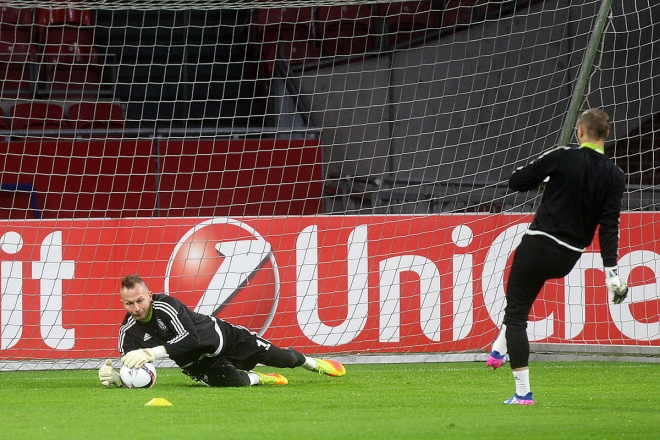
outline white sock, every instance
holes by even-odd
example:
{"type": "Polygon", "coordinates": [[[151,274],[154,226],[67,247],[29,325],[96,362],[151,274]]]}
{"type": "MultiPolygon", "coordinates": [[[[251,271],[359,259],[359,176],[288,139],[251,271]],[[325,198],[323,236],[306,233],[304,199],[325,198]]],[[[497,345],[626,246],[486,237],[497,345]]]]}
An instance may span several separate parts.
{"type": "Polygon", "coordinates": [[[492,346],[492,350],[497,351],[501,355],[505,355],[507,352],[506,330],[506,326],[502,325],[500,332],[497,337],[492,346]]]}
{"type": "Polygon", "coordinates": [[[513,374],[516,387],[516,394],[519,396],[524,396],[528,394],[531,390],[530,391],[529,369],[524,369],[526,370],[513,371],[513,374]]]}
{"type": "Polygon", "coordinates": [[[315,359],[310,357],[305,356],[305,363],[301,366],[304,368],[310,371],[316,371],[317,369],[317,363],[315,359]]]}
{"type": "Polygon", "coordinates": [[[260,383],[260,379],[259,375],[251,371],[246,373],[248,374],[250,381],[250,385],[257,385],[260,383]]]}

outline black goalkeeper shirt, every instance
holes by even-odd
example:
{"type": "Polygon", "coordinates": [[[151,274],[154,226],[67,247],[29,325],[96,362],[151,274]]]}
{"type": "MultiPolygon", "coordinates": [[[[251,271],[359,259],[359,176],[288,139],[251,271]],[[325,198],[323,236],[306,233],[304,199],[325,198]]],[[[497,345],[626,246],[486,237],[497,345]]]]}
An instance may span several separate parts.
{"type": "Polygon", "coordinates": [[[145,348],[151,348],[163,345],[171,359],[181,368],[204,357],[217,355],[222,350],[224,343],[224,336],[220,328],[224,321],[194,312],[179,300],[170,296],[162,294],[152,294],[152,312],[150,320],[146,323],[135,320],[131,315],[127,313],[120,328],[119,337],[119,351],[123,354],[136,349],[145,348]]]}
{"type": "Polygon", "coordinates": [[[517,169],[509,179],[509,187],[516,191],[527,191],[538,187],[547,179],[540,206],[527,233],[548,236],[563,246],[581,252],[592,243],[598,225],[601,256],[605,267],[616,266],[618,259],[619,219],[625,183],[623,171],[603,154],[588,146],[578,148],[560,147],[547,152],[524,167],[517,169]]]}

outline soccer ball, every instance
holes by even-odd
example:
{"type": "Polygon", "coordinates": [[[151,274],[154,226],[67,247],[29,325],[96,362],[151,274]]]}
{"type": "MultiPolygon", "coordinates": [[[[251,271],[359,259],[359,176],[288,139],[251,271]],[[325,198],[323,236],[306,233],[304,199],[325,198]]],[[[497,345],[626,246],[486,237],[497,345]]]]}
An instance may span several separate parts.
{"type": "Polygon", "coordinates": [[[144,363],[141,367],[135,368],[129,368],[123,365],[120,370],[120,378],[123,384],[127,388],[150,388],[156,383],[156,371],[155,366],[151,363],[144,363]]]}

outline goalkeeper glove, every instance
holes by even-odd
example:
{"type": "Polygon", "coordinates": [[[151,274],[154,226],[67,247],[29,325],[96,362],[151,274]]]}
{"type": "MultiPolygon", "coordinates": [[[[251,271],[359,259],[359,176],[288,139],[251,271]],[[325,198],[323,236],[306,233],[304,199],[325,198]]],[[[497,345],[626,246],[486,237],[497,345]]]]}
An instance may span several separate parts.
{"type": "Polygon", "coordinates": [[[167,357],[167,353],[163,345],[153,348],[139,349],[131,351],[124,355],[121,360],[124,365],[129,368],[137,368],[148,362],[152,362],[156,359],[160,358],[167,357]]]}
{"type": "Polygon", "coordinates": [[[609,297],[611,302],[615,304],[620,304],[624,301],[626,297],[628,292],[628,288],[625,282],[622,281],[618,274],[618,267],[604,267],[606,278],[606,285],[609,291],[609,297]]]}
{"type": "Polygon", "coordinates": [[[120,376],[114,369],[112,366],[112,359],[107,359],[104,364],[99,370],[99,379],[104,387],[108,387],[112,383],[118,386],[121,386],[120,376]]]}

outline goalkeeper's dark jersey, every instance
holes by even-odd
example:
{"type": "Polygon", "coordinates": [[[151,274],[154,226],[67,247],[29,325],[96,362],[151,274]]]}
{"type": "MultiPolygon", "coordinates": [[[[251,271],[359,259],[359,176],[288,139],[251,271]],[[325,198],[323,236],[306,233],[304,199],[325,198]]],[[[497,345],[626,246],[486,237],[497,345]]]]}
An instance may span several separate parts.
{"type": "Polygon", "coordinates": [[[119,351],[123,354],[139,348],[150,348],[163,345],[171,359],[179,365],[183,367],[204,357],[217,355],[222,350],[224,343],[224,337],[220,327],[226,324],[224,321],[194,312],[176,298],[162,294],[152,294],[152,316],[148,323],[136,321],[130,314],[126,314],[121,326],[119,334],[119,351]]]}
{"type": "Polygon", "coordinates": [[[598,225],[600,246],[604,267],[611,267],[617,265],[618,247],[619,218],[625,183],[623,171],[603,154],[585,146],[578,148],[561,147],[549,151],[527,165],[515,171],[509,181],[509,187],[516,191],[526,191],[536,188],[548,178],[540,206],[529,229],[527,234],[546,235],[565,247],[581,252],[592,243],[598,225]]]}

